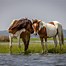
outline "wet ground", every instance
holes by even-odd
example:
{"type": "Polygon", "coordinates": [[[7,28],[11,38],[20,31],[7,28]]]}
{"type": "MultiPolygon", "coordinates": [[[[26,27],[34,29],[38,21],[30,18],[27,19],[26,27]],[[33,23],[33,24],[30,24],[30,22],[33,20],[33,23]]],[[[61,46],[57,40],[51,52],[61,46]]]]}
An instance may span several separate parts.
{"type": "Polygon", "coordinates": [[[22,55],[16,55],[4,54],[0,54],[0,66],[66,66],[66,54],[51,54],[45,55],[41,55],[37,53],[36,54],[22,55]]]}

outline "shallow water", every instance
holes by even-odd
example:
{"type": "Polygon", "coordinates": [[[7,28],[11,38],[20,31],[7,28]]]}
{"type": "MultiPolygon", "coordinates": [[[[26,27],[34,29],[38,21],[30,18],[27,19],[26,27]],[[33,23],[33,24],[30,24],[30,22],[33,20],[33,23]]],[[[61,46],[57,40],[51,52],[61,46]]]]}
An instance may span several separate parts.
{"type": "Polygon", "coordinates": [[[41,55],[37,53],[36,54],[22,55],[16,55],[4,54],[0,54],[0,66],[66,66],[66,54],[51,54],[45,55],[41,55]]]}

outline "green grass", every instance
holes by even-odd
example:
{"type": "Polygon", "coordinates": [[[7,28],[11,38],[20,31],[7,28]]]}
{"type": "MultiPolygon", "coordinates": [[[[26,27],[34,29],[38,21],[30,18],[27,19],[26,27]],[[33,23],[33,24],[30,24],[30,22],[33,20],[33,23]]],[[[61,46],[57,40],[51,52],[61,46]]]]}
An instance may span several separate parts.
{"type": "Polygon", "coordinates": [[[66,38],[63,39],[66,40],[66,38]]]}
{"type": "MultiPolygon", "coordinates": [[[[35,42],[33,41],[38,41],[36,42],[40,41],[40,38],[30,38],[30,41],[35,42]]],[[[13,38],[13,42],[18,42],[17,39],[18,38],[13,38]]],[[[53,40],[53,38],[48,38],[48,40],[53,40]]],[[[22,39],[19,40],[22,42],[22,39]]],[[[66,40],[66,38],[63,39],[66,40]]]]}
{"type": "Polygon", "coordinates": [[[8,44],[6,45],[2,44],[4,45],[0,44],[0,53],[8,53],[9,52],[9,48],[8,44]]]}
{"type": "MultiPolygon", "coordinates": [[[[41,53],[42,49],[41,44],[36,44],[38,43],[34,44],[30,44],[27,52],[30,53],[41,53]]],[[[55,51],[54,44],[48,44],[48,51],[49,53],[66,53],[66,44],[64,45],[62,51],[60,51],[60,48],[58,44],[56,51],[56,52],[55,51]]],[[[0,53],[9,53],[9,44],[0,44],[0,53]]],[[[13,53],[18,54],[16,53],[20,53],[20,51],[18,45],[14,44],[13,43],[13,48],[12,49],[13,53]]],[[[24,44],[22,44],[21,47],[21,51],[24,52],[24,44]]]]}
{"type": "MultiPolygon", "coordinates": [[[[31,41],[40,41],[40,38],[31,38],[31,41]]],[[[53,38],[48,38],[48,40],[53,40],[53,38]]]]}
{"type": "MultiPolygon", "coordinates": [[[[31,38],[30,41],[34,42],[35,41],[40,41],[40,38],[31,38]]],[[[17,39],[13,38],[13,42],[18,42],[17,39]]],[[[53,40],[53,38],[48,38],[48,40],[53,40]]],[[[19,40],[22,42],[22,39],[19,40]]],[[[66,38],[63,39],[66,40],[66,38]]]]}
{"type": "MultiPolygon", "coordinates": [[[[30,41],[40,41],[40,38],[31,38],[30,41]]],[[[17,42],[17,39],[15,38],[13,38],[13,42],[17,42]]],[[[48,38],[48,40],[53,40],[53,38],[48,38]]],[[[22,42],[22,39],[19,40],[22,42]]]]}
{"type": "MultiPolygon", "coordinates": [[[[40,42],[35,42],[35,41],[40,41],[40,38],[32,38],[30,39],[30,44],[29,44],[28,53],[41,53],[42,51],[41,43],[40,42]],[[33,42],[31,43],[31,42],[33,42]]],[[[54,44],[48,44],[48,51],[49,53],[66,53],[66,44],[64,44],[64,46],[62,46],[63,48],[62,51],[60,51],[59,43],[55,52],[54,44]]],[[[9,53],[9,43],[8,42],[7,43],[5,42],[0,43],[0,53],[9,53]],[[6,43],[6,44],[5,44],[6,43]]],[[[17,54],[16,53],[20,53],[20,51],[18,45],[17,44],[13,44],[13,48],[12,48],[13,53],[17,54]]],[[[21,46],[21,51],[24,52],[24,44],[21,43],[22,44],[21,46]]],[[[13,39],[13,41],[14,43],[17,43],[17,39],[13,39]]],[[[52,38],[50,38],[48,40],[52,40],[52,38]]],[[[20,39],[22,43],[22,39],[20,39]]],[[[65,39],[66,40],[66,38],[65,39]]]]}

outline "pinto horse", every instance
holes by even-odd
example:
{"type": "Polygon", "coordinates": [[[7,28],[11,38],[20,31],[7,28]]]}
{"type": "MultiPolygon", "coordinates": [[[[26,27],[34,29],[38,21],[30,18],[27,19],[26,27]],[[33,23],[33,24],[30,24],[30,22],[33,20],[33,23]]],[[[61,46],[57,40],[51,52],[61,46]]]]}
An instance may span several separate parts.
{"type": "Polygon", "coordinates": [[[57,41],[56,37],[58,34],[60,48],[61,50],[61,45],[64,44],[64,40],[63,33],[62,25],[57,21],[53,21],[48,23],[46,23],[41,20],[39,20],[35,19],[34,21],[33,19],[33,25],[32,25],[34,30],[34,34],[37,35],[38,32],[40,38],[43,51],[43,53],[46,52],[48,52],[47,43],[47,38],[53,37],[53,38],[55,45],[55,49],[57,46],[57,41]],[[44,50],[43,37],[45,40],[45,42],[46,50],[44,50]]]}
{"type": "Polygon", "coordinates": [[[32,27],[32,23],[29,19],[25,18],[24,18],[17,20],[13,20],[8,30],[9,34],[10,44],[10,53],[12,53],[12,39],[15,35],[17,37],[20,50],[21,53],[21,51],[20,38],[22,38],[24,44],[25,50],[24,48],[25,53],[27,51],[30,39],[30,34],[32,34],[34,32],[32,27]]]}

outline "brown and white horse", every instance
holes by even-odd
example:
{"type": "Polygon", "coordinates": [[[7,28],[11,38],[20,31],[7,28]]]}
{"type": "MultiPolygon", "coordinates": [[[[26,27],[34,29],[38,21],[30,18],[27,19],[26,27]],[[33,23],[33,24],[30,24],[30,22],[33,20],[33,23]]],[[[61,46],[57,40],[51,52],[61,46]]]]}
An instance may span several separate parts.
{"type": "Polygon", "coordinates": [[[38,32],[40,38],[43,51],[44,54],[45,51],[48,52],[47,43],[47,38],[53,37],[53,38],[55,45],[55,49],[57,46],[57,40],[56,36],[58,35],[59,41],[60,49],[62,49],[61,45],[64,44],[63,31],[62,26],[58,21],[54,21],[47,23],[46,23],[41,20],[34,19],[36,20],[33,20],[33,25],[34,33],[36,36],[38,32]],[[44,50],[43,37],[45,40],[45,42],[46,50],[44,50]]]}
{"type": "Polygon", "coordinates": [[[10,44],[10,53],[12,53],[12,39],[15,35],[17,37],[20,50],[21,53],[21,50],[20,39],[21,37],[24,43],[25,49],[24,48],[25,52],[27,51],[30,39],[30,34],[32,34],[34,32],[32,27],[32,23],[29,19],[25,18],[23,18],[18,20],[13,20],[8,30],[9,34],[10,44]]]}

